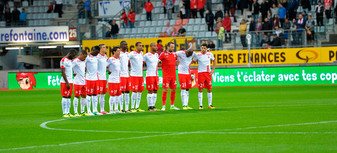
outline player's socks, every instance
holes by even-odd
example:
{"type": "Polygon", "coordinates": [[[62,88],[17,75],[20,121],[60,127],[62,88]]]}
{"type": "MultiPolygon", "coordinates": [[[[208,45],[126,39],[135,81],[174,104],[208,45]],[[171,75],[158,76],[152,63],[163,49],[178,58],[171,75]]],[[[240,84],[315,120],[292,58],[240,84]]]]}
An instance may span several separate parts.
{"type": "Polygon", "coordinates": [[[203,98],[203,93],[202,92],[198,92],[199,106],[203,106],[202,102],[203,98]]]}
{"type": "Polygon", "coordinates": [[[67,103],[65,98],[62,98],[62,110],[63,114],[67,114],[66,111],[66,106],[67,108],[66,103],[67,103]]]}
{"type": "Polygon", "coordinates": [[[119,98],[120,109],[122,112],[123,108],[123,95],[120,95],[119,98]]]}
{"type": "Polygon", "coordinates": [[[74,114],[77,114],[78,112],[78,103],[79,99],[76,97],[74,97],[73,104],[74,110],[74,114]]]}
{"type": "Polygon", "coordinates": [[[153,97],[152,96],[153,99],[152,100],[154,108],[157,100],[157,93],[153,93],[152,95],[153,97]]]}
{"type": "Polygon", "coordinates": [[[166,104],[167,92],[163,91],[162,99],[162,103],[164,107],[166,104]]]}
{"type": "Polygon", "coordinates": [[[66,113],[69,114],[70,112],[71,103],[71,99],[70,98],[66,98],[67,102],[67,109],[66,113]]]}
{"type": "Polygon", "coordinates": [[[176,91],[171,91],[171,96],[170,97],[171,101],[171,105],[174,105],[175,101],[175,97],[176,91]]]}
{"type": "Polygon", "coordinates": [[[105,99],[105,93],[104,95],[100,95],[99,101],[100,105],[100,112],[103,112],[104,111],[105,99]]]}
{"type": "Polygon", "coordinates": [[[115,105],[114,110],[117,111],[118,111],[119,99],[119,97],[118,96],[114,96],[114,107],[115,105]]]}
{"type": "Polygon", "coordinates": [[[129,93],[125,93],[125,111],[129,110],[129,101],[130,103],[129,93]]]}
{"type": "Polygon", "coordinates": [[[134,108],[137,95],[137,93],[133,92],[131,96],[131,110],[135,109],[134,108]]]}
{"type": "Polygon", "coordinates": [[[93,97],[92,95],[93,103],[93,111],[94,113],[97,112],[98,101],[98,97],[99,96],[95,95],[93,97]]]}
{"type": "Polygon", "coordinates": [[[148,93],[147,96],[147,103],[148,107],[151,107],[152,105],[152,94],[148,93]]]}
{"type": "Polygon", "coordinates": [[[212,104],[212,92],[208,93],[207,92],[208,101],[208,105],[211,106],[212,104]]]}
{"type": "Polygon", "coordinates": [[[80,102],[81,106],[81,112],[83,115],[84,112],[87,99],[85,98],[81,98],[80,102]]]}
{"type": "Polygon", "coordinates": [[[91,101],[92,97],[91,99],[92,96],[87,96],[87,112],[88,114],[91,113],[91,101]]]}
{"type": "Polygon", "coordinates": [[[188,106],[189,100],[189,91],[187,89],[185,92],[185,105],[188,106]]]}
{"type": "Polygon", "coordinates": [[[139,108],[141,99],[141,94],[143,93],[140,92],[138,93],[137,93],[136,106],[137,110],[139,108]]]}
{"type": "Polygon", "coordinates": [[[182,105],[185,106],[185,89],[181,89],[181,95],[182,105]]]}
{"type": "Polygon", "coordinates": [[[110,96],[109,101],[109,107],[111,113],[113,111],[113,107],[114,101],[113,96],[110,96]]]}

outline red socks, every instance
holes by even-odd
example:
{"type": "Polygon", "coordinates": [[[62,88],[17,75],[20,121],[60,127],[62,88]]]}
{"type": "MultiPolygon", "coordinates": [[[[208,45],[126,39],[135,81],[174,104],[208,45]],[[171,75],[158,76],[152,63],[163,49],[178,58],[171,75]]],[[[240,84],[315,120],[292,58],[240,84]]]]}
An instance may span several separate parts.
{"type": "MultiPolygon", "coordinates": [[[[176,91],[172,91],[171,89],[171,105],[174,105],[175,101],[175,97],[176,91]]],[[[166,98],[166,97],[165,96],[165,98],[166,98]]]]}
{"type": "Polygon", "coordinates": [[[162,100],[163,106],[167,105],[166,104],[167,92],[163,91],[162,100]]]}

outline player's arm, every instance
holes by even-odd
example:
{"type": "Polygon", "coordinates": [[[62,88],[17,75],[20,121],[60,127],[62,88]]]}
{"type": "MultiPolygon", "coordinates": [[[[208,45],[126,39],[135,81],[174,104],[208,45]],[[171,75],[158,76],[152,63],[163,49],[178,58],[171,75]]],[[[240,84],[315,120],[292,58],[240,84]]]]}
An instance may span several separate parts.
{"type": "Polygon", "coordinates": [[[65,73],[65,68],[61,68],[61,74],[64,79],[66,83],[66,86],[68,90],[70,89],[70,85],[68,81],[67,77],[65,73]]]}
{"type": "Polygon", "coordinates": [[[74,74],[73,75],[75,78],[76,74],[74,70],[76,66],[77,65],[75,60],[73,60],[72,63],[72,67],[74,74]]]}
{"type": "Polygon", "coordinates": [[[216,67],[216,63],[215,58],[212,53],[211,59],[213,62],[212,70],[211,70],[210,74],[211,76],[214,72],[216,67]]]}

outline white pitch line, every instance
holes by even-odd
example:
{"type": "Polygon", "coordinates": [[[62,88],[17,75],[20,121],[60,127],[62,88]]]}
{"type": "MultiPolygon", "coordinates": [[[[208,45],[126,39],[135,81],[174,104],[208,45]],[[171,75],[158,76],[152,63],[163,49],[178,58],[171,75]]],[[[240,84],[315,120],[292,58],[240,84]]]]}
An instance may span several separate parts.
{"type": "Polygon", "coordinates": [[[337,132],[199,132],[199,134],[223,134],[227,135],[226,134],[230,135],[231,134],[235,135],[236,134],[248,134],[255,135],[272,134],[337,134],[337,132]]]}
{"type": "MultiPolygon", "coordinates": [[[[48,123],[59,122],[57,121],[69,120],[67,119],[60,119],[56,120],[53,120],[45,122],[44,121],[41,125],[40,123],[40,127],[45,129],[52,130],[64,131],[81,132],[89,132],[106,133],[145,133],[158,134],[162,133],[163,134],[167,134],[174,133],[176,132],[163,132],[147,131],[113,131],[97,130],[87,130],[71,129],[66,129],[52,128],[47,126],[48,123]]],[[[71,119],[73,118],[68,118],[71,119]]]]}
{"type": "MultiPolygon", "coordinates": [[[[87,141],[75,142],[58,144],[48,145],[34,146],[20,147],[16,148],[0,149],[0,151],[11,151],[16,150],[29,149],[47,147],[52,147],[63,146],[80,144],[91,143],[102,142],[120,140],[128,140],[135,139],[148,138],[164,136],[182,135],[185,134],[197,134],[205,132],[210,132],[213,130],[207,130],[205,131],[186,132],[181,132],[166,134],[157,135],[141,136],[137,137],[121,138],[112,139],[96,140],[87,141]]],[[[323,124],[329,123],[333,123],[337,122],[337,120],[335,121],[322,121],[318,122],[302,123],[291,124],[275,125],[264,126],[256,127],[237,128],[233,129],[223,129],[226,130],[233,130],[252,129],[262,128],[275,127],[285,126],[302,125],[323,124]]],[[[64,119],[59,119],[62,120],[66,120],[64,119]]]]}

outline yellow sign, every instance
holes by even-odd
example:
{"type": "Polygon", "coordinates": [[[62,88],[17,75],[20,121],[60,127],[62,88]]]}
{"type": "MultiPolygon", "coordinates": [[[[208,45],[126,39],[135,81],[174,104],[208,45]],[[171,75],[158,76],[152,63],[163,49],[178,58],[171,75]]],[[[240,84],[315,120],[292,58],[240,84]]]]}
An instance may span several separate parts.
{"type": "MultiPolygon", "coordinates": [[[[337,59],[337,47],[318,47],[316,48],[297,48],[275,49],[267,49],[251,50],[251,63],[255,65],[272,64],[293,64],[316,63],[331,63],[337,59]]],[[[249,63],[248,50],[231,50],[229,51],[211,51],[214,55],[217,65],[246,65],[249,63]]]]}
{"type": "Polygon", "coordinates": [[[82,49],[88,51],[86,52],[90,52],[92,47],[97,46],[101,44],[105,44],[107,47],[107,55],[108,57],[112,56],[112,55],[111,51],[113,47],[120,46],[120,42],[122,41],[126,41],[128,45],[129,52],[134,50],[136,42],[140,42],[144,45],[143,50],[144,54],[150,51],[150,44],[153,43],[157,43],[157,40],[162,40],[162,44],[163,46],[174,39],[176,39],[177,49],[177,50],[184,49],[185,49],[186,40],[189,41],[190,41],[194,38],[192,37],[166,37],[164,38],[149,38],[129,39],[115,39],[95,40],[83,40],[82,45],[82,49]]]}

